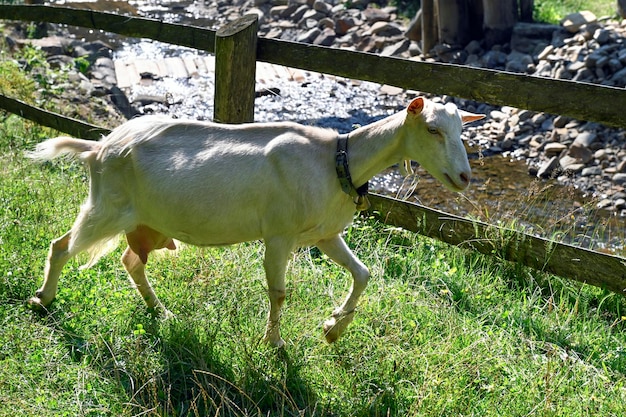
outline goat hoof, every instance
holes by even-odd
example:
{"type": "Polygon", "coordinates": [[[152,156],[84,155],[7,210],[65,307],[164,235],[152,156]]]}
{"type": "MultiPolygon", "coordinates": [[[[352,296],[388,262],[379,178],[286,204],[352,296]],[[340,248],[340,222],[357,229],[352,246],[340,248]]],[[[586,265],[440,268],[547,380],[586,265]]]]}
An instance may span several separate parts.
{"type": "Polygon", "coordinates": [[[284,348],[285,344],[285,341],[281,338],[276,339],[278,340],[271,340],[267,338],[264,338],[264,342],[268,343],[271,346],[275,348],[280,349],[284,348]]]}
{"type": "Polygon", "coordinates": [[[148,309],[151,314],[155,318],[163,320],[167,320],[174,319],[176,315],[162,305],[159,305],[148,309]]]}
{"type": "Polygon", "coordinates": [[[332,343],[336,341],[341,335],[347,327],[352,321],[354,317],[354,310],[346,313],[342,311],[334,312],[332,316],[329,320],[325,321],[323,325],[323,330],[325,338],[328,343],[332,343]]]}
{"type": "Polygon", "coordinates": [[[339,329],[336,327],[337,323],[336,319],[334,317],[324,322],[323,327],[323,332],[326,340],[329,344],[334,342],[340,337],[339,329]]]}
{"type": "Polygon", "coordinates": [[[43,302],[39,296],[39,292],[38,291],[37,295],[31,298],[27,301],[27,305],[29,309],[38,313],[43,314],[47,314],[48,310],[47,305],[43,302]]]}
{"type": "Polygon", "coordinates": [[[271,331],[271,329],[268,329],[265,334],[263,338],[263,341],[271,346],[275,348],[282,348],[285,346],[285,342],[282,338],[279,333],[275,331],[271,331]]]}

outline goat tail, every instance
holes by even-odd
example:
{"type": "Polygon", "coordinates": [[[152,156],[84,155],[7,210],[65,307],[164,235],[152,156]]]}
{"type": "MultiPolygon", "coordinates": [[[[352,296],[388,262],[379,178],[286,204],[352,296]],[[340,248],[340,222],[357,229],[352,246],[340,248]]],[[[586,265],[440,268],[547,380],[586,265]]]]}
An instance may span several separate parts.
{"type": "Polygon", "coordinates": [[[81,159],[85,159],[90,155],[97,151],[101,148],[101,144],[96,141],[77,139],[63,136],[58,138],[49,139],[41,143],[37,144],[34,150],[25,153],[27,157],[40,162],[51,160],[60,156],[69,154],[74,156],[79,154],[81,159]]]}

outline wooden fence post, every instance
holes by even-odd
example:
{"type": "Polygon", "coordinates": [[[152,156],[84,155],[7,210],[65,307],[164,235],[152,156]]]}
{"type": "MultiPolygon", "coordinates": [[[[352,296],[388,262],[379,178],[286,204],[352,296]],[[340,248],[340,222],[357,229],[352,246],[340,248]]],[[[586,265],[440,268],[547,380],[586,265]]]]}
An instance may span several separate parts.
{"type": "Polygon", "coordinates": [[[435,12],[435,7],[434,0],[422,0],[421,6],[422,16],[421,14],[422,24],[421,28],[422,30],[422,51],[424,56],[429,56],[430,52],[437,42],[438,38],[438,30],[437,26],[438,18],[435,12]]]}
{"type": "Polygon", "coordinates": [[[254,121],[255,78],[256,70],[256,55],[258,20],[257,15],[247,15],[239,19],[227,24],[216,32],[215,43],[215,84],[214,107],[214,121],[224,123],[242,123],[254,121]]]}

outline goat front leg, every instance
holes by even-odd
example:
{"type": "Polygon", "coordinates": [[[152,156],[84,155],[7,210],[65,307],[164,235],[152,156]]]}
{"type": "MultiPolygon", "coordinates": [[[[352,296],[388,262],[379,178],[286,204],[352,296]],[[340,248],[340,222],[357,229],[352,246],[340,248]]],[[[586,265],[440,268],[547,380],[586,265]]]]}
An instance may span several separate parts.
{"type": "Polygon", "coordinates": [[[276,347],[283,347],[285,343],[280,334],[280,315],[282,306],[286,296],[285,279],[285,275],[289,256],[293,249],[293,243],[280,238],[275,238],[264,241],[266,248],[264,262],[264,266],[268,288],[268,294],[270,301],[270,305],[266,330],[263,340],[276,347]]]}
{"type": "Polygon", "coordinates": [[[330,319],[323,324],[323,329],[325,337],[329,344],[337,340],[353,319],[356,306],[359,298],[366,287],[369,279],[370,274],[367,268],[351,251],[340,235],[336,235],[335,237],[320,241],[316,245],[319,249],[327,255],[334,261],[348,270],[351,274],[353,278],[353,282],[350,291],[343,304],[334,310],[330,319]]]}
{"type": "Polygon", "coordinates": [[[29,307],[35,310],[46,311],[48,306],[52,303],[57,293],[59,277],[63,267],[73,255],[69,250],[69,244],[73,233],[69,231],[61,237],[52,241],[50,247],[44,272],[44,280],[42,286],[36,291],[35,296],[28,300],[29,307]]]}

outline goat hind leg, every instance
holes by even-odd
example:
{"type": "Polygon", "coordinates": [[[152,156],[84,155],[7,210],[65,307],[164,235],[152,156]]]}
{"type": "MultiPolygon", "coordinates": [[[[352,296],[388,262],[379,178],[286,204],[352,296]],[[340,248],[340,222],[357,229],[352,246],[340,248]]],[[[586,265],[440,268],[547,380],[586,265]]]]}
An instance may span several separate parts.
{"type": "Polygon", "coordinates": [[[167,248],[172,250],[176,248],[172,239],[145,225],[138,225],[135,230],[126,234],[128,246],[121,259],[125,268],[148,307],[166,318],[173,315],[165,308],[156,295],[145,274],[145,266],[147,262],[149,253],[156,249],[167,248]]]}
{"type": "Polygon", "coordinates": [[[343,304],[334,310],[330,319],[324,322],[323,329],[326,340],[331,343],[337,340],[353,319],[355,310],[359,297],[366,287],[370,274],[367,268],[352,252],[339,234],[331,238],[320,241],[316,245],[319,249],[330,257],[334,261],[348,270],[351,274],[353,278],[353,282],[350,291],[343,304]]]}
{"type": "Polygon", "coordinates": [[[73,231],[69,231],[59,238],[52,241],[49,250],[44,271],[44,280],[42,286],[36,291],[35,296],[29,299],[28,304],[32,309],[40,311],[47,311],[47,307],[52,303],[56,295],[58,287],[58,280],[63,267],[75,254],[75,252],[70,252],[69,246],[73,231]]]}
{"type": "Polygon", "coordinates": [[[145,274],[145,265],[138,254],[135,253],[129,245],[122,256],[121,261],[133,282],[136,288],[142,297],[149,309],[153,309],[158,314],[166,318],[173,316],[164,306],[157,297],[145,274]]]}

